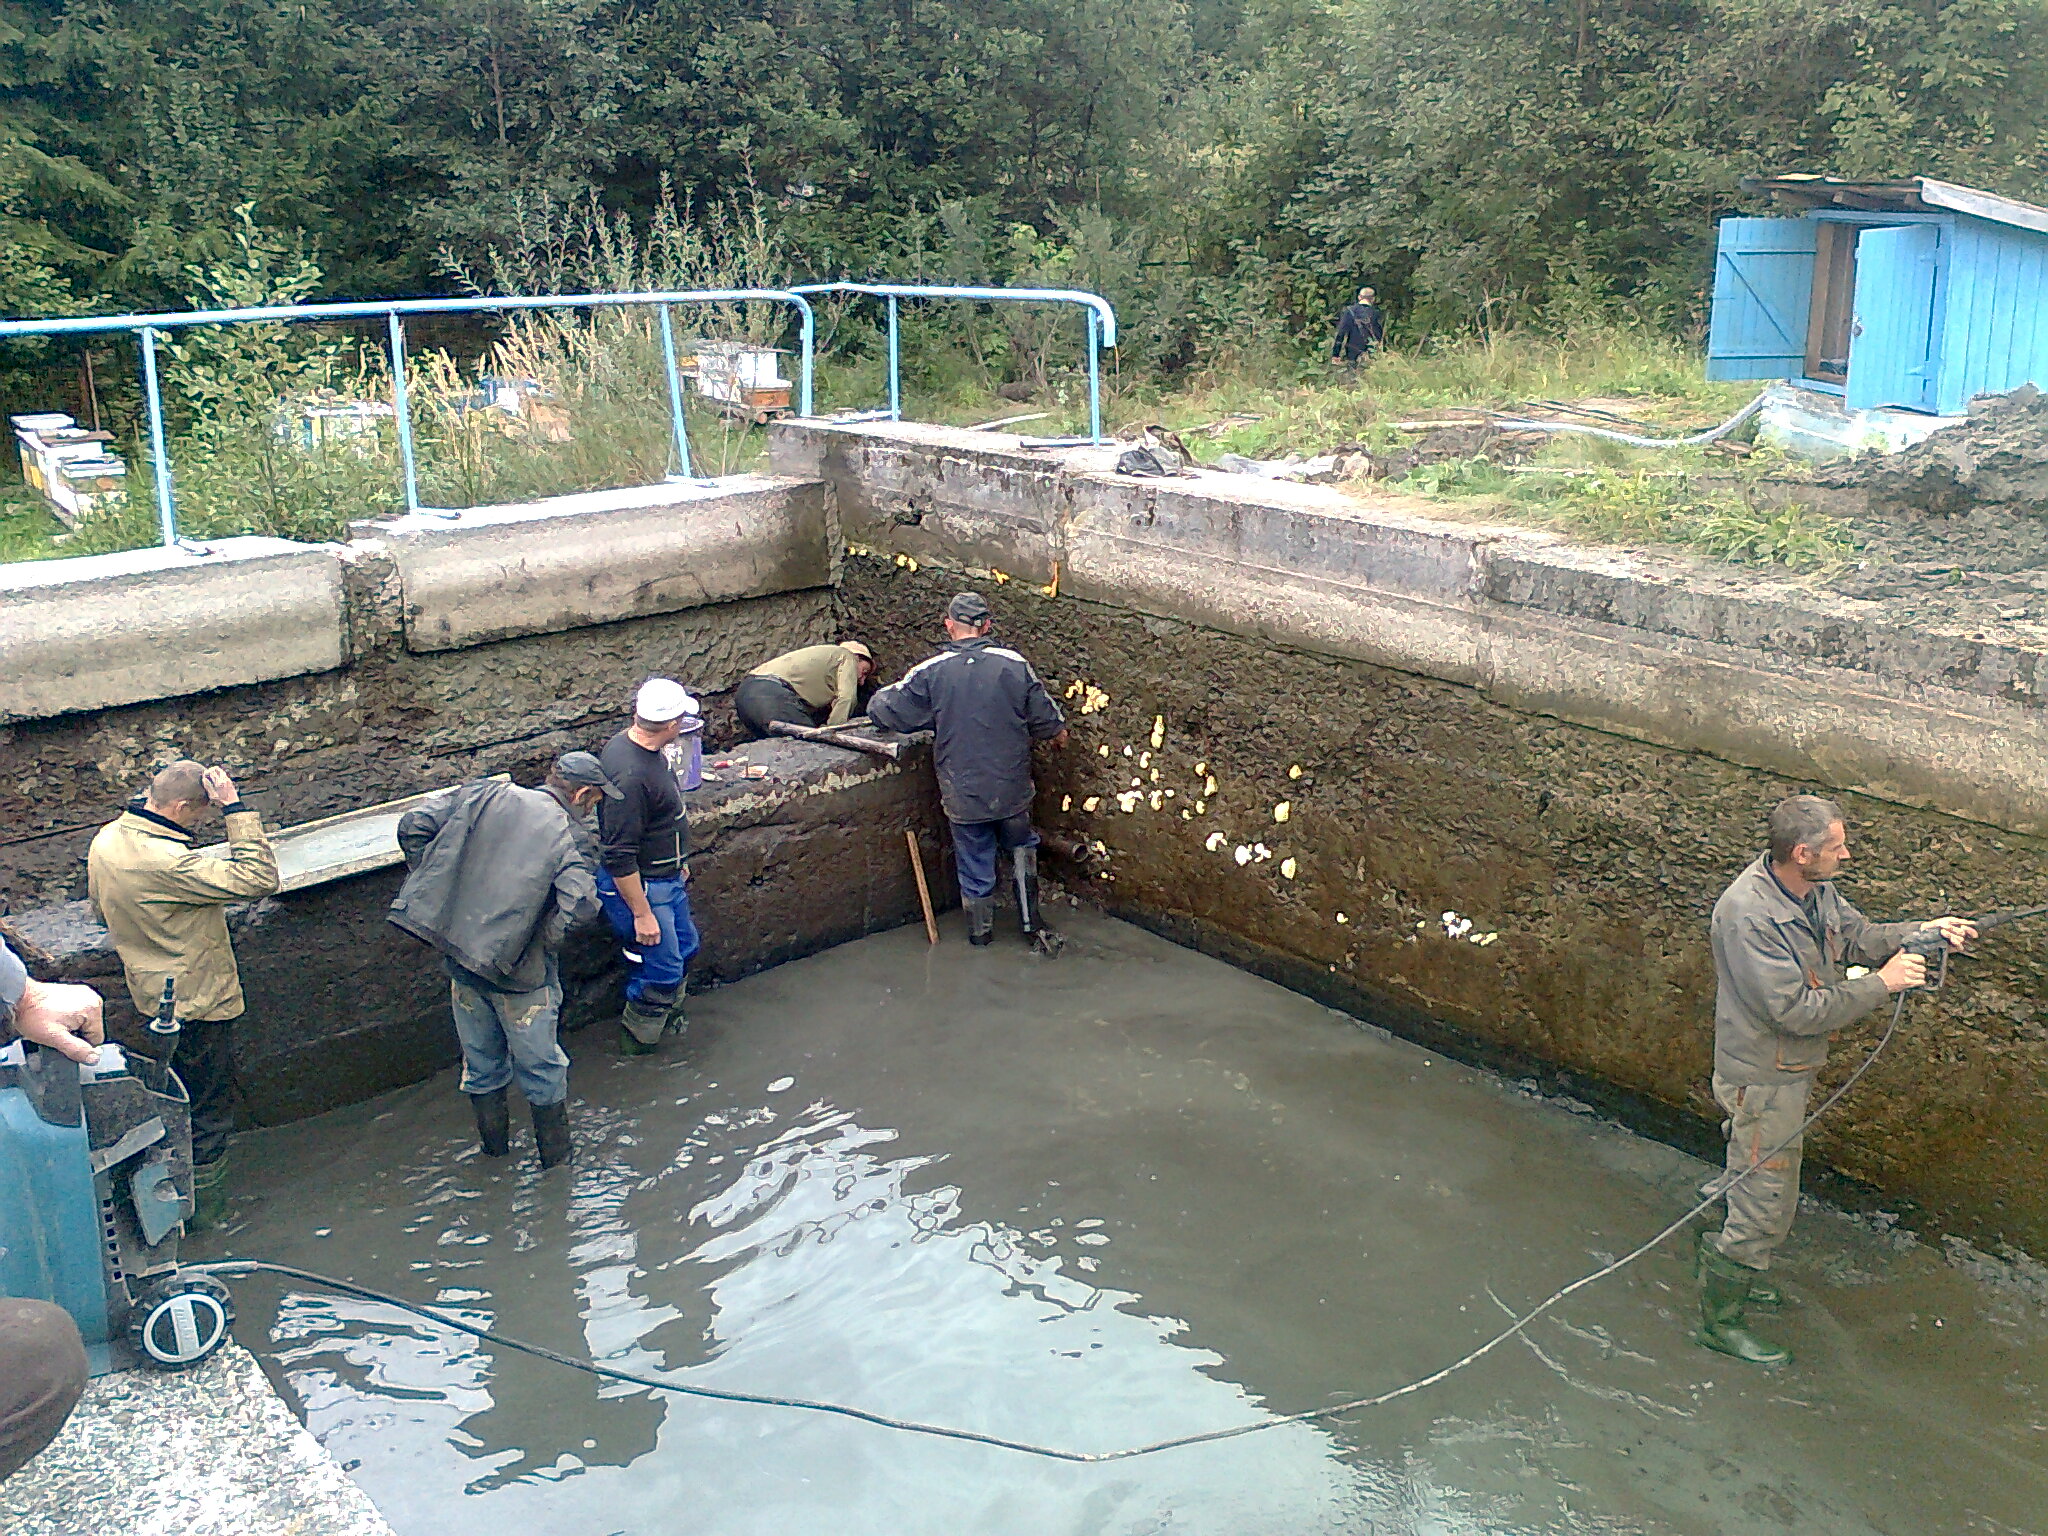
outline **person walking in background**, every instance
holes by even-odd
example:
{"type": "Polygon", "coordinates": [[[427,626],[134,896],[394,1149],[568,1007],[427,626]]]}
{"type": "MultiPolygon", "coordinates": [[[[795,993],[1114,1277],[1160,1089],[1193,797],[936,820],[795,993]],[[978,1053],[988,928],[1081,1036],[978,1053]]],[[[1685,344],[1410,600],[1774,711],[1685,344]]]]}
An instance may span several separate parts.
{"type": "Polygon", "coordinates": [[[234,1127],[232,1023],[245,1012],[245,1001],[225,916],[226,906],[272,894],[279,888],[278,865],[257,813],[242,803],[236,785],[224,769],[180,759],[156,773],[147,791],[94,837],[88,853],[88,897],[120,956],[133,1005],[144,1017],[156,1014],[170,980],[180,1029],[171,1061],[190,1098],[196,1229],[218,1226],[226,1214],[229,1141],[234,1127]],[[223,857],[197,851],[194,832],[217,806],[224,817],[229,854],[223,857]]]}
{"type": "Polygon", "coordinates": [[[629,1056],[655,1052],[663,1035],[684,1028],[683,1001],[689,963],[700,945],[687,894],[688,830],[681,785],[664,750],[698,720],[698,703],[677,681],[656,677],[645,682],[637,692],[632,723],[609,740],[598,756],[622,797],[600,804],[601,870],[597,884],[603,910],[622,941],[629,969],[621,1020],[621,1051],[629,1056]]]}
{"type": "Polygon", "coordinates": [[[580,750],[559,757],[539,790],[496,780],[476,780],[439,793],[400,818],[396,836],[410,870],[389,914],[390,922],[440,951],[451,982],[451,1008],[464,1062],[461,1090],[470,1097],[483,1155],[502,1158],[510,1151],[508,1088],[515,1078],[529,1105],[539,1163],[543,1171],[569,1159],[573,1147],[568,1118],[568,1060],[557,1039],[562,994],[558,950],[575,925],[598,917],[595,844],[584,821],[599,799],[624,797],[596,757],[580,750]]]}
{"type": "Polygon", "coordinates": [[[766,662],[741,681],[734,695],[735,710],[753,739],[767,736],[769,723],[835,727],[844,725],[856,709],[860,687],[874,672],[872,652],[858,640],[800,648],[766,662]]]}
{"type": "Polygon", "coordinates": [[[1358,289],[1356,302],[1344,307],[1338,316],[1332,358],[1346,364],[1355,364],[1384,345],[1384,316],[1376,304],[1376,291],[1369,286],[1358,289]]]}
{"type": "Polygon", "coordinates": [[[1024,656],[992,642],[992,614],[982,595],[965,591],[952,598],[943,621],[949,644],[873,697],[869,710],[876,723],[898,732],[935,731],[934,758],[944,813],[951,824],[960,887],[972,945],[992,943],[998,853],[1010,853],[1023,934],[1036,940],[1042,927],[1038,907],[1037,835],[1029,817],[1035,793],[1030,758],[1036,741],[1065,742],[1065,718],[1024,656]]]}

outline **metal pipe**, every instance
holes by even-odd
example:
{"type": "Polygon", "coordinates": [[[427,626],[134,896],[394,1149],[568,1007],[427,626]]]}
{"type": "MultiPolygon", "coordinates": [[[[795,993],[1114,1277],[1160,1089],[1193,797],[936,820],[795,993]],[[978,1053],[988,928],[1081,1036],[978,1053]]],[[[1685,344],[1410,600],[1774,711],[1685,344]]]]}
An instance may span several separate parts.
{"type": "Polygon", "coordinates": [[[1092,308],[1087,311],[1087,344],[1089,375],[1090,415],[1090,441],[1097,446],[1101,443],[1101,414],[1099,362],[1100,353],[1097,312],[1092,308]]]}
{"type": "Polygon", "coordinates": [[[678,372],[671,309],[668,304],[658,306],[659,323],[671,415],[673,437],[680,475],[685,478],[693,478],[687,435],[684,400],[678,372]]]}
{"type": "Polygon", "coordinates": [[[909,298],[951,298],[1032,303],[1068,303],[1089,306],[1099,317],[1102,325],[1101,342],[1103,346],[1116,346],[1118,336],[1115,310],[1107,299],[1087,291],[944,285],[832,282],[794,286],[789,292],[798,296],[829,292],[847,292],[878,296],[897,296],[909,298]]]}
{"type": "Polygon", "coordinates": [[[410,414],[405,345],[402,318],[394,309],[388,316],[396,434],[402,463],[404,493],[408,513],[417,514],[422,510],[419,503],[416,459],[410,414]]]}
{"type": "Polygon", "coordinates": [[[792,289],[789,296],[799,305],[801,314],[801,347],[799,416],[807,418],[813,414],[813,359],[815,340],[814,316],[808,301],[792,289]]]}
{"type": "Polygon", "coordinates": [[[161,399],[155,351],[155,331],[146,325],[138,333],[150,430],[153,469],[163,545],[168,548],[177,546],[179,539],[175,510],[171,468],[166,447],[161,399]]]}
{"type": "Polygon", "coordinates": [[[892,294],[887,297],[889,418],[893,421],[901,419],[900,365],[898,297],[892,294]]]}

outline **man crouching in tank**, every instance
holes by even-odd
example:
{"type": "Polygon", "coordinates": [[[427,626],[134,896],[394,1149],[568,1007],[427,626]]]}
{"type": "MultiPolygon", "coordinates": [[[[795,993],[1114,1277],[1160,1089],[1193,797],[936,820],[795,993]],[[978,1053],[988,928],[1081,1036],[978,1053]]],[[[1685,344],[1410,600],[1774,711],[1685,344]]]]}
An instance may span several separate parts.
{"type": "Polygon", "coordinates": [[[871,699],[870,716],[885,728],[907,733],[929,729],[935,732],[934,757],[943,810],[951,825],[960,887],[972,945],[992,943],[998,852],[1009,852],[1023,934],[1041,945],[1045,935],[1038,908],[1037,835],[1029,819],[1035,791],[1031,769],[1031,748],[1041,740],[1060,746],[1066,739],[1065,718],[1024,656],[992,641],[992,612],[981,594],[966,592],[952,597],[943,621],[949,644],[871,699]]]}
{"type": "Polygon", "coordinates": [[[451,983],[451,1003],[464,1063],[462,1091],[470,1097],[483,1154],[500,1158],[510,1151],[508,1087],[516,1079],[531,1111],[538,1160],[543,1171],[568,1159],[572,1151],[567,1105],[569,1061],[556,1038],[562,995],[558,950],[575,925],[598,918],[595,840],[585,818],[601,797],[618,798],[623,792],[592,753],[573,751],[556,760],[543,787],[529,790],[501,780],[476,780],[436,794],[400,818],[396,836],[410,868],[388,920],[441,952],[451,983]]]}
{"type": "Polygon", "coordinates": [[[1769,815],[1769,847],[1726,889],[1712,910],[1711,939],[1717,974],[1714,1095],[1726,1114],[1726,1171],[1712,1185],[1725,1192],[1727,1212],[1721,1231],[1702,1233],[1699,1250],[1703,1346],[1752,1363],[1772,1365],[1790,1360],[1790,1351],[1755,1334],[1746,1326],[1746,1306],[1775,1307],[1782,1297],[1762,1276],[1796,1216],[1803,1131],[1815,1078],[1826,1059],[1831,1036],[1925,979],[1925,959],[1900,947],[1921,932],[1936,931],[1957,951],[1977,933],[1967,921],[1954,918],[1872,924],[1836,890],[1832,880],[1849,862],[1844,813],[1834,801],[1806,794],[1782,800],[1769,815]]]}

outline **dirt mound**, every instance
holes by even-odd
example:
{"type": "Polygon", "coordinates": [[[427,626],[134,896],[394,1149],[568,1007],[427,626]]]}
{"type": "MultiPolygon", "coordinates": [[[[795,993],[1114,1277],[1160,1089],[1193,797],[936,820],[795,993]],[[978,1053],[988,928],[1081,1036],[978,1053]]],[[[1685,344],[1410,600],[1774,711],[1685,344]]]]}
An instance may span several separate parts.
{"type": "Polygon", "coordinates": [[[1958,516],[1983,508],[1999,508],[2025,516],[2048,518],[2048,395],[2030,385],[2006,395],[1983,397],[1972,403],[1967,422],[1938,432],[1902,454],[1870,456],[1853,460],[1818,477],[1823,483],[1864,489],[1874,512],[1958,516]]]}

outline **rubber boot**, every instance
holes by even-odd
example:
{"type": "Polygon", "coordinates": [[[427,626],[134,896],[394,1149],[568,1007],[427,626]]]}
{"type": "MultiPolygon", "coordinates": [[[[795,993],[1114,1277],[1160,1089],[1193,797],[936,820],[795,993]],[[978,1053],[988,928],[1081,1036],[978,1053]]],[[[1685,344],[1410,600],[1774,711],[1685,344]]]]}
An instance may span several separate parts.
{"type": "Polygon", "coordinates": [[[508,1090],[502,1087],[494,1092],[467,1095],[471,1101],[482,1154],[488,1157],[503,1157],[510,1152],[508,1090]]]}
{"type": "Polygon", "coordinates": [[[1039,886],[1038,863],[1038,849],[1034,846],[1012,849],[1013,879],[1018,902],[1018,912],[1021,931],[1027,939],[1037,934],[1041,926],[1038,896],[1039,886]]]}
{"type": "Polygon", "coordinates": [[[681,1037],[686,1034],[688,1026],[686,999],[687,978],[679,985],[664,1018],[663,1032],[665,1037],[681,1037]]]}
{"type": "MultiPolygon", "coordinates": [[[[1779,1287],[1762,1277],[1761,1272],[1751,1271],[1752,1278],[1747,1298],[1747,1305],[1767,1310],[1779,1310],[1783,1301],[1783,1294],[1779,1287]]],[[[1704,1256],[1710,1247],[1710,1232],[1702,1231],[1698,1236],[1694,1258],[1694,1276],[1698,1279],[1702,1273],[1704,1256]]]]}
{"type": "Polygon", "coordinates": [[[567,1100],[550,1105],[532,1107],[531,1112],[539,1164],[544,1171],[565,1162],[571,1157],[573,1145],[569,1127],[567,1100]]]}
{"type": "Polygon", "coordinates": [[[1756,1272],[1724,1257],[1716,1250],[1708,1249],[1701,1252],[1701,1327],[1695,1337],[1700,1345],[1740,1360],[1757,1365],[1779,1365],[1791,1360],[1790,1351],[1758,1336],[1746,1326],[1745,1313],[1748,1291],[1756,1272]]]}
{"type": "Polygon", "coordinates": [[[210,1163],[194,1165],[192,1175],[195,1210],[186,1223],[188,1234],[217,1230],[225,1224],[228,1205],[228,1157],[226,1153],[210,1163]]]}
{"type": "Polygon", "coordinates": [[[993,895],[984,897],[963,897],[963,909],[967,915],[969,943],[975,946],[986,946],[992,943],[996,901],[993,895]]]}
{"type": "Polygon", "coordinates": [[[620,1048],[623,1055],[634,1056],[653,1054],[657,1050],[673,999],[667,995],[648,995],[625,1003],[621,1018],[620,1048]]]}

